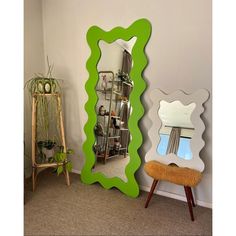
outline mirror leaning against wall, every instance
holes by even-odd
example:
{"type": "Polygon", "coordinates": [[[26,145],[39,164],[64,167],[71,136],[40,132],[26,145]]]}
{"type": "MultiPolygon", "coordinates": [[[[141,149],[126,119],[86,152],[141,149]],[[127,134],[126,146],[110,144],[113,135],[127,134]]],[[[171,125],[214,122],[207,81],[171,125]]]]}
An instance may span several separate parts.
{"type": "Polygon", "coordinates": [[[144,109],[140,100],[140,97],[146,87],[146,84],[142,76],[143,71],[147,64],[147,59],[144,50],[151,33],[151,26],[149,21],[145,19],[141,19],[136,21],[126,29],[121,27],[117,27],[107,32],[96,26],[92,26],[87,33],[87,40],[91,50],[91,54],[87,62],[87,69],[89,73],[89,78],[86,84],[86,90],[88,94],[88,100],[85,105],[85,109],[88,115],[88,120],[84,129],[87,137],[83,145],[83,149],[85,156],[85,163],[81,172],[81,178],[84,183],[90,184],[98,182],[105,188],[108,189],[115,187],[130,197],[137,197],[139,193],[139,187],[134,175],[141,163],[137,149],[142,145],[142,135],[138,126],[138,122],[144,114],[144,109]]]}
{"type": "Polygon", "coordinates": [[[205,89],[201,89],[191,94],[188,94],[180,90],[167,94],[158,89],[151,90],[150,97],[153,104],[148,113],[148,115],[152,122],[152,125],[148,133],[149,138],[152,143],[150,150],[146,153],[145,160],[147,162],[153,160],[159,161],[164,164],[168,165],[173,163],[180,167],[188,167],[202,172],[204,169],[204,164],[200,157],[200,150],[204,147],[205,143],[202,138],[202,135],[205,129],[205,126],[200,115],[204,112],[204,107],[203,105],[207,100],[209,96],[209,92],[205,89]]]}

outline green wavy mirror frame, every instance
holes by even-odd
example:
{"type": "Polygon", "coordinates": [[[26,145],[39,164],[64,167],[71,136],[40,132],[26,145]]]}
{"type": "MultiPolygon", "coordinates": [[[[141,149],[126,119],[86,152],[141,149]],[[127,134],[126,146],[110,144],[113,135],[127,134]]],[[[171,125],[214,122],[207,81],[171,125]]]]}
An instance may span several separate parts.
{"type": "Polygon", "coordinates": [[[137,197],[139,194],[139,187],[134,175],[141,163],[138,150],[142,143],[142,135],[138,126],[138,122],[144,113],[144,109],[140,100],[140,97],[147,86],[142,76],[142,73],[148,62],[144,50],[149,38],[151,34],[151,25],[149,21],[145,19],[140,19],[136,21],[126,29],[121,27],[117,27],[108,32],[107,32],[96,26],[92,26],[87,33],[87,41],[91,50],[91,54],[87,62],[86,66],[89,73],[89,78],[85,86],[88,96],[88,100],[85,105],[85,109],[88,115],[88,119],[84,129],[87,138],[83,145],[83,149],[85,156],[85,163],[81,172],[81,179],[83,183],[90,184],[98,182],[105,188],[108,189],[115,187],[130,197],[137,197]],[[130,103],[132,107],[132,112],[128,121],[128,126],[132,138],[128,148],[128,152],[130,156],[130,160],[125,169],[125,173],[127,177],[127,182],[125,182],[118,177],[108,178],[100,172],[92,172],[92,168],[95,163],[95,155],[93,150],[93,146],[95,142],[94,128],[96,124],[97,120],[95,108],[98,99],[95,88],[99,78],[98,75],[97,65],[101,56],[101,51],[99,47],[99,41],[102,40],[108,43],[112,43],[118,39],[122,39],[126,41],[130,40],[133,37],[137,37],[136,41],[133,47],[132,52],[133,65],[130,74],[134,84],[134,88],[130,96],[130,103]]]}

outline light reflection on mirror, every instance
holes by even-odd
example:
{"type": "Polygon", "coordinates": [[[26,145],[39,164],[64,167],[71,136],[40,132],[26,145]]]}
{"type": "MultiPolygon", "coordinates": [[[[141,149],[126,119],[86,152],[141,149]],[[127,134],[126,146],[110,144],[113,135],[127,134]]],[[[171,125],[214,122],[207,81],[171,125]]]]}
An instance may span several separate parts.
{"type": "Polygon", "coordinates": [[[133,83],[129,75],[133,63],[131,53],[134,43],[135,45],[136,37],[134,37],[128,41],[125,41],[120,39],[114,42],[109,44],[102,40],[98,43],[101,51],[101,57],[97,66],[99,78],[96,88],[98,99],[95,110],[97,115],[97,123],[94,128],[94,132],[96,139],[94,146],[94,151],[96,158],[95,164],[93,168],[93,172],[102,172],[107,178],[118,177],[121,179],[126,182],[127,178],[125,174],[125,168],[129,161],[128,147],[131,137],[128,128],[128,120],[132,109],[130,105],[129,98],[131,91],[132,93],[133,83]]]}
{"type": "Polygon", "coordinates": [[[194,132],[194,127],[191,121],[191,115],[196,106],[195,102],[187,105],[183,105],[180,101],[176,101],[169,103],[162,100],[160,103],[160,108],[158,114],[162,122],[162,125],[159,131],[160,141],[157,147],[157,154],[164,156],[168,154],[172,153],[181,158],[187,160],[192,160],[191,142],[194,132]]]}

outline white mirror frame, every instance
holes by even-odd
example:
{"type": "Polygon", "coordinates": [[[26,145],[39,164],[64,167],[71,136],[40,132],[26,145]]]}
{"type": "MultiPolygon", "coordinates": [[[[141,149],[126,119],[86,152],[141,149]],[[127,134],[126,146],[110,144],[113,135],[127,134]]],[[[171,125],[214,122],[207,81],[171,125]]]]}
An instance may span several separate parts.
{"type": "Polygon", "coordinates": [[[209,92],[205,89],[201,89],[191,94],[188,94],[180,90],[178,90],[170,94],[167,94],[162,91],[158,89],[153,89],[150,94],[150,98],[153,104],[151,108],[148,113],[148,115],[152,122],[152,125],[148,133],[149,138],[152,143],[151,148],[144,157],[146,162],[153,160],[155,160],[167,165],[173,163],[174,163],[180,167],[186,167],[194,169],[202,172],[205,166],[203,162],[200,158],[199,154],[201,150],[205,144],[204,140],[202,139],[202,135],[205,129],[205,126],[200,116],[204,111],[203,103],[207,101],[209,96],[209,92]],[[160,102],[163,100],[169,103],[176,101],[180,101],[184,105],[188,105],[195,102],[196,106],[191,115],[191,121],[194,127],[194,133],[190,143],[192,154],[192,160],[187,160],[183,159],[172,153],[162,156],[157,153],[157,147],[159,143],[160,139],[159,131],[162,125],[162,122],[159,116],[158,112],[160,107],[160,102]]]}

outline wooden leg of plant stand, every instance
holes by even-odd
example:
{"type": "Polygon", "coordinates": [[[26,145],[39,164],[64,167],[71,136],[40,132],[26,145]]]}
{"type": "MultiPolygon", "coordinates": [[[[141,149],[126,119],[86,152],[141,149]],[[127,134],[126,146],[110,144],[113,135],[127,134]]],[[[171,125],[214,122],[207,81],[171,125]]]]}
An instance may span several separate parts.
{"type": "Polygon", "coordinates": [[[34,167],[32,169],[32,191],[34,192],[36,187],[36,183],[37,173],[37,169],[38,168],[34,167]]]}
{"type": "Polygon", "coordinates": [[[158,182],[159,181],[154,179],[149,193],[148,196],[148,197],[145,204],[145,208],[147,208],[152,196],[156,186],[158,182]]]}
{"type": "Polygon", "coordinates": [[[67,186],[70,186],[70,179],[68,170],[65,170],[65,173],[67,186]]]}
{"type": "Polygon", "coordinates": [[[187,200],[188,205],[191,218],[192,221],[194,221],[193,210],[192,208],[191,197],[187,186],[184,186],[184,188],[187,200]]]}
{"type": "MultiPolygon", "coordinates": [[[[64,127],[63,120],[62,107],[61,98],[59,95],[57,98],[58,109],[59,111],[60,126],[60,130],[61,134],[62,144],[64,148],[64,152],[66,153],[67,149],[65,139],[64,127]]],[[[67,185],[69,186],[70,184],[69,172],[66,169],[64,165],[65,170],[64,171],[65,176],[67,185]]]]}
{"type": "Polygon", "coordinates": [[[37,170],[35,166],[36,160],[35,162],[36,145],[35,146],[36,140],[36,113],[37,109],[36,104],[36,98],[37,97],[33,96],[32,101],[32,158],[31,156],[32,160],[32,189],[33,193],[35,191],[36,177],[36,172],[37,170]]]}
{"type": "Polygon", "coordinates": [[[70,186],[70,179],[68,169],[67,171],[65,165],[64,168],[63,172],[65,176],[67,186],[70,186]]]}

